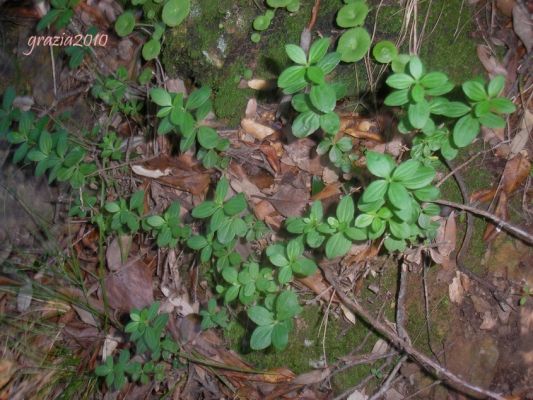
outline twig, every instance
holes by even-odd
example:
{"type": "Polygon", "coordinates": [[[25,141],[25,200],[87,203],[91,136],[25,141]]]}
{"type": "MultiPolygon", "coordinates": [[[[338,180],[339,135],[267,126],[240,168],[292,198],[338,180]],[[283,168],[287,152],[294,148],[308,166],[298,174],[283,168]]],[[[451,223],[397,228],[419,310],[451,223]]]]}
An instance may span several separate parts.
{"type": "Polygon", "coordinates": [[[322,0],[315,0],[315,3],[312,9],[312,12],[310,20],[308,24],[307,29],[309,31],[311,31],[316,23],[317,18],[319,9],[320,7],[320,1],[322,0]]]}
{"type": "Polygon", "coordinates": [[[528,244],[533,246],[533,235],[532,235],[523,229],[508,222],[487,211],[466,205],[445,200],[436,200],[435,203],[466,211],[470,213],[478,215],[488,219],[497,224],[497,228],[504,229],[509,233],[514,235],[528,244]]]}
{"type": "Polygon", "coordinates": [[[418,363],[428,372],[447,383],[451,387],[461,392],[471,394],[477,397],[487,397],[497,400],[506,400],[501,394],[476,386],[464,380],[416,349],[400,337],[386,325],[377,320],[354,299],[351,299],[344,293],[328,268],[324,268],[324,272],[326,279],[336,290],[339,297],[350,310],[354,312],[368,323],[379,333],[394,346],[402,351],[418,363]]]}
{"type": "Polygon", "coordinates": [[[376,393],[371,396],[369,400],[377,400],[382,397],[385,393],[390,387],[399,370],[408,357],[407,356],[403,356],[397,363],[394,368],[390,373],[384,383],[376,393]]]}
{"type": "Polygon", "coordinates": [[[399,337],[406,341],[406,342],[411,343],[411,341],[405,328],[406,317],[405,312],[405,301],[407,281],[407,264],[402,260],[399,270],[400,276],[400,282],[398,292],[397,302],[396,317],[396,329],[399,337]]]}

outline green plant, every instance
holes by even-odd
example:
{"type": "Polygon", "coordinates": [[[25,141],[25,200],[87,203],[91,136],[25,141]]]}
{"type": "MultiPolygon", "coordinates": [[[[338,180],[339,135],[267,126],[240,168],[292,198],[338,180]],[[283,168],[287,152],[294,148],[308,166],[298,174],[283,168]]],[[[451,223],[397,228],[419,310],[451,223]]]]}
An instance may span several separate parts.
{"type": "Polygon", "coordinates": [[[216,307],[217,307],[215,298],[211,298],[208,302],[207,310],[200,310],[200,316],[202,316],[201,328],[205,330],[206,329],[217,327],[228,328],[228,316],[226,310],[224,309],[217,311],[216,307]]]}
{"type": "Polygon", "coordinates": [[[343,28],[350,28],[340,36],[337,46],[337,50],[341,55],[341,61],[346,62],[356,62],[363,58],[370,48],[371,40],[369,33],[362,27],[369,11],[368,6],[364,0],[345,0],[345,5],[338,11],[336,21],[339,26],[343,28]]]}
{"type": "Polygon", "coordinates": [[[157,215],[153,215],[146,218],[146,223],[152,230],[157,239],[156,240],[158,247],[175,247],[178,241],[189,237],[191,232],[190,227],[182,226],[180,219],[180,204],[177,202],[173,202],[165,212],[161,216],[157,215]]]}
{"type": "MultiPolygon", "coordinates": [[[[95,372],[96,376],[105,377],[106,386],[119,390],[126,384],[128,375],[133,382],[140,381],[141,384],[146,384],[152,378],[158,382],[164,379],[167,361],[176,364],[176,357],[179,352],[179,346],[163,332],[168,322],[168,314],[157,314],[160,302],[155,302],[148,308],[140,310],[132,310],[130,314],[130,321],[125,327],[125,332],[130,334],[130,341],[135,347],[136,355],[143,355],[148,353],[151,361],[143,362],[130,360],[131,356],[129,350],[123,349],[116,360],[109,355],[103,364],[96,367],[95,372]]],[[[140,356],[139,360],[144,360],[140,356]]]]}
{"type": "Polygon", "coordinates": [[[246,224],[240,215],[247,207],[246,199],[242,193],[236,195],[225,201],[229,188],[229,184],[226,178],[222,178],[217,185],[213,201],[205,201],[193,209],[191,214],[194,218],[203,219],[209,218],[208,231],[211,233],[216,233],[217,240],[222,244],[226,244],[232,241],[236,237],[243,237],[248,231],[246,224]]]}
{"type": "Polygon", "coordinates": [[[137,100],[130,92],[128,82],[128,73],[125,67],[119,67],[114,74],[116,76],[98,77],[97,81],[91,89],[91,94],[96,98],[101,100],[106,104],[111,106],[111,114],[119,111],[129,116],[137,116],[142,107],[142,103],[137,100]]]}
{"type": "Polygon", "coordinates": [[[258,325],[253,332],[250,341],[250,347],[255,350],[261,350],[267,348],[272,344],[277,350],[282,350],[288,345],[288,336],[293,327],[292,318],[300,312],[301,308],[298,303],[298,299],[295,293],[290,291],[285,291],[276,296],[275,307],[267,308],[260,306],[253,306],[248,309],[247,314],[250,319],[258,325]]]}
{"type": "Polygon", "coordinates": [[[120,235],[133,234],[139,230],[141,218],[144,212],[144,191],[141,190],[134,193],[130,198],[129,202],[122,198],[117,201],[109,202],[105,204],[104,208],[111,216],[109,224],[110,229],[116,232],[120,235]]]}
{"type": "Polygon", "coordinates": [[[528,298],[533,296],[533,291],[527,284],[523,286],[522,293],[522,294],[520,298],[519,303],[520,306],[524,306],[526,303],[528,299],[528,298]]]}
{"type": "Polygon", "coordinates": [[[148,39],[144,44],[141,53],[143,58],[148,61],[158,57],[161,50],[161,41],[167,27],[175,27],[182,23],[189,14],[191,5],[189,0],[161,0],[157,1],[145,0],[131,0],[132,6],[143,6],[143,14],[144,20],[137,24],[135,16],[134,10],[127,10],[120,15],[115,22],[115,30],[118,35],[122,37],[126,36],[132,33],[136,26],[142,26],[145,33],[147,27],[152,27],[153,31],[148,39]]]}
{"type": "Polygon", "coordinates": [[[215,129],[202,124],[202,120],[206,118],[210,111],[212,106],[210,101],[211,89],[207,87],[203,87],[192,92],[185,101],[182,93],[170,93],[161,88],[155,88],[150,91],[150,96],[153,102],[161,107],[156,115],[161,119],[158,128],[158,134],[163,135],[173,131],[181,134],[180,149],[183,152],[189,150],[198,142],[201,147],[198,152],[197,157],[201,160],[206,168],[211,168],[215,166],[223,167],[228,160],[219,156],[216,151],[225,151],[229,146],[229,141],[220,137],[215,129]]]}
{"type": "MultiPolygon", "coordinates": [[[[265,12],[264,14],[257,16],[254,20],[252,24],[254,30],[259,31],[265,31],[270,25],[277,9],[285,8],[288,12],[293,13],[298,11],[300,7],[300,0],[267,0],[266,3],[269,8],[265,12]]],[[[260,33],[254,32],[251,37],[252,42],[258,43],[260,39],[260,33]]]]}
{"type": "Polygon", "coordinates": [[[53,24],[56,29],[59,30],[67,26],[75,12],[72,10],[76,7],[80,0],[51,0],[50,4],[51,7],[47,14],[43,16],[40,20],[37,25],[37,31],[40,31],[48,27],[53,24]]]}
{"type": "Polygon", "coordinates": [[[270,262],[275,266],[279,268],[278,277],[277,275],[278,281],[282,284],[288,284],[292,279],[294,274],[301,276],[309,276],[315,273],[317,269],[316,263],[312,260],[303,256],[304,248],[300,240],[290,240],[286,246],[281,244],[274,244],[269,246],[266,251],[266,254],[270,262]]]}
{"type": "Polygon", "coordinates": [[[16,96],[15,90],[12,86],[8,86],[4,92],[0,112],[0,139],[3,139],[12,125],[14,121],[17,121],[20,117],[20,110],[13,107],[13,102],[16,96]]]}
{"type": "Polygon", "coordinates": [[[121,148],[122,142],[121,138],[117,136],[116,132],[107,132],[104,136],[101,143],[99,145],[101,152],[100,154],[102,159],[109,159],[113,160],[118,161],[122,160],[123,154],[121,148]]]}

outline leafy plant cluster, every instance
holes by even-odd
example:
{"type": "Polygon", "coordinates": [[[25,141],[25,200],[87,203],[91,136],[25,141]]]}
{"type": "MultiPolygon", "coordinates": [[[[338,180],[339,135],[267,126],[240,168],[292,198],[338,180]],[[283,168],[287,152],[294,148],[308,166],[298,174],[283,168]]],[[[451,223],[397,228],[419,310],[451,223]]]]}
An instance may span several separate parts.
{"type": "Polygon", "coordinates": [[[230,144],[229,140],[221,138],[215,129],[205,125],[203,121],[212,110],[212,105],[210,100],[211,88],[203,87],[194,91],[185,99],[182,93],[170,93],[162,88],[153,88],[150,92],[151,100],[160,107],[156,116],[161,119],[157,131],[160,136],[173,132],[181,135],[180,146],[180,151],[184,152],[194,147],[198,143],[197,157],[206,168],[218,167],[223,169],[227,165],[228,159],[220,156],[217,152],[226,150],[230,144]]]}
{"type": "Polygon", "coordinates": [[[341,55],[341,61],[346,62],[355,62],[361,60],[368,51],[371,44],[371,38],[368,32],[363,26],[369,11],[369,8],[365,0],[344,0],[345,5],[337,12],[336,22],[339,27],[348,29],[338,39],[337,50],[341,55]]]}
{"type": "Polygon", "coordinates": [[[37,31],[40,31],[52,25],[58,30],[59,30],[65,27],[69,24],[71,19],[74,14],[74,9],[78,4],[81,0],[51,0],[50,5],[51,7],[47,14],[43,16],[40,20],[37,25],[37,31]]]}
{"type": "Polygon", "coordinates": [[[455,86],[443,72],[426,72],[422,62],[417,56],[398,54],[392,43],[379,42],[374,49],[374,55],[377,60],[384,63],[390,63],[394,73],[387,78],[386,84],[394,90],[384,99],[387,106],[400,106],[405,113],[398,127],[402,133],[417,133],[411,151],[411,157],[422,161],[430,159],[437,151],[446,159],[456,158],[459,149],[472,143],[480,131],[481,125],[490,128],[502,128],[506,126],[505,115],[514,112],[516,108],[510,100],[500,96],[505,84],[505,77],[496,75],[487,85],[479,80],[466,81],[461,86],[461,93],[466,99],[462,101],[456,100],[457,95],[453,93],[455,86]],[[444,95],[452,95],[451,99],[444,95]]]}
{"type": "Polygon", "coordinates": [[[58,123],[47,116],[37,117],[31,110],[23,111],[13,106],[16,94],[12,86],[5,91],[0,112],[0,139],[5,139],[15,147],[13,158],[13,163],[35,163],[35,176],[41,176],[47,173],[49,183],[56,181],[69,183],[73,189],[78,189],[85,185],[97,168],[94,162],[87,161],[88,155],[86,149],[58,123]]]}
{"type": "Polygon", "coordinates": [[[146,384],[152,381],[160,382],[164,379],[166,370],[171,367],[179,367],[179,362],[177,358],[179,351],[179,345],[163,332],[168,322],[168,314],[158,314],[159,303],[155,302],[148,308],[140,310],[133,310],[130,314],[130,321],[125,327],[125,332],[129,334],[129,341],[135,349],[135,353],[133,359],[129,349],[123,349],[117,357],[108,356],[103,364],[96,367],[95,371],[96,375],[104,378],[107,386],[119,391],[128,381],[146,384]]]}
{"type": "Polygon", "coordinates": [[[268,29],[277,10],[285,8],[288,12],[293,13],[298,11],[300,7],[300,0],[266,0],[266,4],[268,7],[264,14],[262,14],[256,17],[253,22],[253,28],[256,32],[251,35],[252,42],[257,43],[261,40],[261,35],[258,33],[268,29]]]}
{"type": "Polygon", "coordinates": [[[115,31],[119,36],[124,37],[132,33],[135,28],[139,27],[144,29],[151,28],[152,30],[150,37],[144,44],[142,50],[142,57],[148,61],[157,58],[161,50],[161,43],[166,27],[174,27],[180,25],[189,14],[191,5],[190,0],[129,0],[133,8],[125,11],[118,17],[115,23],[115,31]],[[136,10],[138,6],[142,6],[143,16],[143,20],[138,23],[135,16],[136,10]]]}

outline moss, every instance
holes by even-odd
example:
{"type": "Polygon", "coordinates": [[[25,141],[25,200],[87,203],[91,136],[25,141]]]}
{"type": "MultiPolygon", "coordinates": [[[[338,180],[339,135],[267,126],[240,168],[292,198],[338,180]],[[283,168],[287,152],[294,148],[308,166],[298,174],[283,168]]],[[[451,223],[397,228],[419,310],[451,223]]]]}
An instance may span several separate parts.
{"type": "MultiPolygon", "coordinates": [[[[245,359],[261,370],[284,366],[298,374],[312,370],[310,363],[320,361],[323,354],[322,342],[323,330],[319,332],[319,328],[322,322],[323,314],[318,306],[306,306],[296,321],[295,330],[291,333],[288,347],[280,353],[271,349],[261,352],[250,351],[246,341],[254,324],[244,325],[233,321],[225,336],[229,340],[231,348],[244,354],[245,359]]],[[[346,355],[360,344],[368,332],[367,326],[358,321],[355,326],[349,326],[344,322],[335,319],[332,313],[330,313],[326,335],[325,346],[328,364],[334,363],[339,357],[346,355]]],[[[336,375],[332,381],[334,389],[339,392],[353,386],[370,373],[370,366],[366,365],[351,368],[336,375]]],[[[378,337],[374,334],[366,343],[361,352],[366,352],[370,351],[378,337]]]]}
{"type": "MultiPolygon", "coordinates": [[[[476,53],[476,41],[471,37],[475,29],[474,23],[473,8],[469,6],[462,0],[449,0],[444,2],[433,3],[428,18],[420,55],[426,62],[428,69],[441,70],[447,73],[455,83],[460,83],[482,72],[476,53]]],[[[420,18],[419,23],[423,24],[429,2],[420,2],[421,8],[419,12],[420,18]]]]}

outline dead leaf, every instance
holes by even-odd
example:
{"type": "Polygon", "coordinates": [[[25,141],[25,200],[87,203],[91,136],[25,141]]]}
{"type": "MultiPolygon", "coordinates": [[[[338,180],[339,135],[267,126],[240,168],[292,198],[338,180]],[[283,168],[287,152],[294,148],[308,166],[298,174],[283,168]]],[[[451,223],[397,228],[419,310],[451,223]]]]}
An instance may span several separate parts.
{"type": "Polygon", "coordinates": [[[468,277],[464,274],[459,271],[456,271],[456,274],[449,286],[449,296],[451,301],[457,304],[461,304],[464,298],[465,293],[467,292],[470,286],[470,282],[468,277]]]}
{"type": "Polygon", "coordinates": [[[145,161],[144,163],[132,166],[133,172],[139,175],[154,179],[181,190],[189,192],[195,195],[203,194],[208,189],[210,182],[210,176],[209,172],[190,156],[191,155],[183,154],[177,157],[171,157],[163,155],[159,157],[145,161]]]}
{"type": "MultiPolygon", "coordinates": [[[[313,275],[305,277],[297,278],[297,280],[308,288],[316,294],[316,295],[326,299],[329,301],[331,295],[328,294],[330,287],[324,279],[319,269],[313,275]]],[[[332,302],[339,302],[337,296],[333,296],[332,302]]]]}
{"type": "Polygon", "coordinates": [[[334,183],[332,183],[325,186],[322,190],[311,197],[311,200],[315,201],[318,200],[322,200],[327,199],[331,197],[337,196],[343,192],[339,189],[342,185],[338,182],[334,183]]]}
{"type": "Polygon", "coordinates": [[[367,400],[368,398],[368,396],[358,390],[354,390],[347,398],[347,400],[367,400]]]}
{"type": "MultiPolygon", "coordinates": [[[[499,195],[497,204],[494,213],[495,216],[505,221],[508,220],[509,214],[508,216],[508,211],[507,207],[508,203],[508,197],[505,191],[502,191],[499,195]]],[[[496,236],[500,233],[501,229],[493,224],[489,223],[486,228],[483,236],[483,240],[487,242],[494,240],[496,236]]]]}
{"type": "Polygon", "coordinates": [[[452,211],[444,223],[441,224],[437,232],[436,240],[437,248],[431,248],[430,253],[432,258],[437,264],[441,264],[444,267],[455,267],[455,262],[449,258],[451,254],[455,249],[457,237],[457,229],[454,210],[452,211]]]}
{"type": "Polygon", "coordinates": [[[254,119],[257,113],[257,100],[253,97],[248,100],[245,112],[245,117],[250,119],[254,119]]]}
{"type": "Polygon", "coordinates": [[[147,266],[138,258],[131,258],[118,270],[108,275],[105,279],[104,284],[108,303],[110,307],[118,311],[127,312],[134,308],[140,309],[149,305],[154,302],[152,283],[152,274],[147,266]]]}
{"type": "Polygon", "coordinates": [[[262,144],[259,146],[259,150],[263,153],[267,160],[267,161],[277,175],[280,171],[280,158],[278,152],[274,146],[270,144],[262,144]]]}
{"type": "Polygon", "coordinates": [[[99,325],[94,316],[92,313],[80,307],[73,305],[71,305],[72,307],[76,312],[81,320],[85,323],[94,327],[99,327],[99,325]]]}
{"type": "Polygon", "coordinates": [[[255,90],[270,90],[276,87],[276,80],[254,79],[252,79],[247,82],[248,87],[255,90]]]}
{"type": "Polygon", "coordinates": [[[27,280],[29,281],[20,287],[17,297],[17,311],[21,313],[27,310],[31,303],[33,296],[33,289],[31,281],[27,280]]]}
{"type": "Polygon", "coordinates": [[[526,6],[518,2],[513,8],[512,14],[513,16],[513,27],[515,32],[520,39],[523,43],[528,53],[530,52],[533,46],[533,25],[530,14],[527,9],[526,6]]]}
{"type": "Polygon", "coordinates": [[[309,201],[309,191],[286,184],[285,184],[272,196],[268,200],[276,210],[284,217],[301,216],[309,201]]]}
{"type": "Polygon", "coordinates": [[[355,325],[356,323],[356,317],[353,312],[346,307],[343,303],[340,303],[340,307],[345,317],[351,324],[355,325]]]}
{"type": "Polygon", "coordinates": [[[525,147],[528,141],[532,131],[533,127],[533,113],[526,109],[525,108],[520,124],[520,128],[513,139],[510,146],[510,157],[513,157],[522,151],[525,147]]]}
{"type": "Polygon", "coordinates": [[[490,330],[494,328],[496,326],[497,320],[494,316],[493,318],[491,311],[486,311],[483,315],[482,325],[481,323],[480,328],[482,330],[490,330]]]}
{"type": "Polygon", "coordinates": [[[248,118],[244,118],[241,122],[241,126],[245,132],[253,137],[258,140],[261,141],[268,137],[276,132],[276,130],[268,126],[262,124],[252,119],[248,118]]]}
{"type": "Polygon", "coordinates": [[[327,378],[331,374],[331,370],[328,368],[323,368],[325,369],[311,371],[309,372],[298,375],[291,383],[299,385],[309,385],[320,382],[327,378]]]}
{"type": "Polygon", "coordinates": [[[516,0],[497,0],[496,3],[497,8],[502,12],[505,16],[510,17],[512,16],[512,12],[513,8],[516,3],[516,0]]]}
{"type": "Polygon", "coordinates": [[[283,147],[285,151],[280,161],[285,164],[294,166],[313,175],[321,175],[324,168],[321,163],[320,157],[315,152],[316,143],[312,140],[307,138],[297,140],[283,147]]]}
{"type": "Polygon", "coordinates": [[[15,366],[12,361],[8,360],[7,358],[3,358],[0,362],[0,389],[2,389],[11,379],[15,371],[15,366]]]}
{"type": "Polygon", "coordinates": [[[378,355],[382,355],[386,354],[389,350],[390,346],[389,345],[386,341],[382,339],[378,339],[374,345],[371,354],[378,355]]]}
{"type": "Polygon", "coordinates": [[[508,76],[507,70],[495,57],[489,47],[484,45],[478,45],[476,49],[478,57],[480,61],[483,65],[490,77],[492,78],[498,75],[502,75],[506,77],[508,76]]]}

